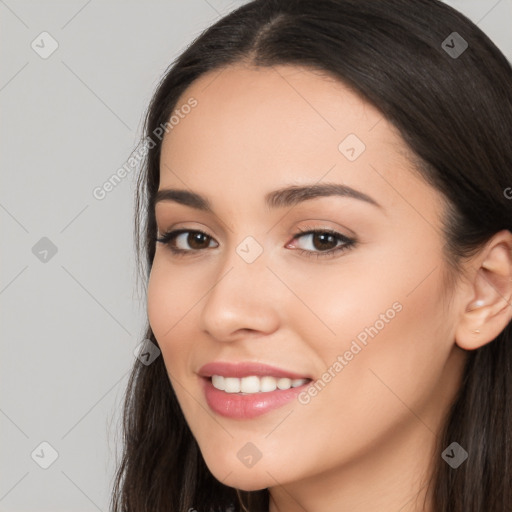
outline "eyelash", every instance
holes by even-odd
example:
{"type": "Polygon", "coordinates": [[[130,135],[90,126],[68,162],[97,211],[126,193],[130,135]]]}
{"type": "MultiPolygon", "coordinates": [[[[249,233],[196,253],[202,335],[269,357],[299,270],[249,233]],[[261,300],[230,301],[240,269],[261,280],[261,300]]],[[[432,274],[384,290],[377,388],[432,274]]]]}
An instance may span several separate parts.
{"type": "MultiPolygon", "coordinates": [[[[292,240],[311,234],[329,234],[334,236],[338,242],[343,242],[343,244],[327,251],[312,251],[304,249],[294,249],[307,257],[314,257],[318,258],[327,257],[333,257],[338,254],[352,248],[356,245],[356,240],[345,236],[331,229],[314,229],[307,227],[304,229],[298,229],[298,233],[294,235],[292,240]]],[[[188,254],[200,252],[205,249],[194,249],[188,250],[178,249],[170,244],[177,236],[183,233],[199,233],[210,239],[214,239],[204,231],[197,229],[179,229],[164,233],[161,237],[156,237],[155,241],[168,246],[172,253],[178,256],[184,256],[188,254]]]]}

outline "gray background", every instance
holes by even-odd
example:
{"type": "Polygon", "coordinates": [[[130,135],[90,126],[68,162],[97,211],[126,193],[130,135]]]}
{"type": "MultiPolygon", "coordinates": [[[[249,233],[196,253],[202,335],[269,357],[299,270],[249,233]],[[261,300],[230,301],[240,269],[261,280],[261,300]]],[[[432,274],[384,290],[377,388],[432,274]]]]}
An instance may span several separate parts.
{"type": "MultiPolygon", "coordinates": [[[[137,286],[132,232],[134,179],[133,171],[101,201],[91,192],[111,177],[125,162],[138,141],[143,115],[156,83],[171,61],[207,26],[243,2],[212,0],[123,1],[103,0],[42,1],[0,0],[0,102],[1,106],[0,139],[1,177],[0,200],[1,242],[0,309],[2,333],[0,411],[1,452],[0,463],[0,511],[107,511],[117,451],[116,438],[121,400],[136,347],[142,339],[145,313],[144,286],[137,286]],[[34,39],[40,53],[52,49],[49,36],[38,36],[46,30],[58,44],[58,49],[45,60],[30,46],[34,39]],[[51,462],[51,449],[39,445],[45,440],[59,455],[46,470],[38,465],[51,462]],[[45,236],[58,251],[43,253],[48,247],[45,236]]],[[[512,0],[453,0],[448,2],[476,22],[512,61],[512,0]]]]}

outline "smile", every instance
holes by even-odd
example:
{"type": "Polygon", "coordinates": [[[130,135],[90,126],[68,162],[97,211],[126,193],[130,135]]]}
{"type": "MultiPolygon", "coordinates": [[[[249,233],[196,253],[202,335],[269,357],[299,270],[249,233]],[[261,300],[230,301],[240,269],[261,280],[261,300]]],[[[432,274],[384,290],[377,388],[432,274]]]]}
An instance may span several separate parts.
{"type": "Polygon", "coordinates": [[[196,372],[201,380],[202,388],[206,402],[211,411],[217,414],[231,419],[244,420],[251,419],[281,407],[294,400],[312,381],[311,375],[258,362],[243,361],[237,362],[216,361],[205,364],[196,372]]]}
{"type": "Polygon", "coordinates": [[[277,378],[270,376],[265,376],[261,377],[254,375],[241,378],[233,377],[226,377],[219,375],[212,375],[211,380],[212,384],[215,389],[229,393],[238,393],[245,394],[266,393],[271,392],[277,389],[282,390],[286,390],[304,385],[310,379],[303,379],[277,378]]]}

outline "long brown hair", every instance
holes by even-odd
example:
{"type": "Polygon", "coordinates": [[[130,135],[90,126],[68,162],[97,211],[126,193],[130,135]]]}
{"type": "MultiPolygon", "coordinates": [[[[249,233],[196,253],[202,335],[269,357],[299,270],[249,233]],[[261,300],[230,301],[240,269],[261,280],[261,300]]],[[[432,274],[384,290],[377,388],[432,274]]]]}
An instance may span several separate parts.
{"type": "MultiPolygon", "coordinates": [[[[415,158],[419,174],[445,196],[452,210],[443,222],[447,261],[456,273],[462,259],[478,250],[491,236],[503,229],[512,230],[512,203],[503,192],[512,185],[512,69],[506,58],[479,28],[459,12],[437,0],[256,0],[241,6],[206,30],[175,60],[159,84],[147,112],[143,137],[153,141],[138,179],[135,231],[138,252],[144,255],[142,274],[147,279],[154,258],[156,227],[153,201],[159,184],[160,138],[156,135],[170,118],[182,93],[202,74],[242,61],[261,67],[283,64],[305,66],[326,72],[354,88],[398,129],[415,158]]],[[[212,476],[188,427],[166,373],[162,356],[147,366],[136,360],[126,392],[123,422],[123,453],[115,477],[111,506],[114,512],[175,512],[228,510],[258,512],[268,511],[269,491],[244,492],[225,486],[212,476]]],[[[463,381],[439,437],[439,456],[430,482],[436,512],[512,511],[512,332],[509,324],[494,341],[469,353],[463,381]],[[455,470],[442,460],[441,451],[455,440],[470,454],[468,460],[455,470]]],[[[146,338],[159,345],[148,324],[146,338]]]]}

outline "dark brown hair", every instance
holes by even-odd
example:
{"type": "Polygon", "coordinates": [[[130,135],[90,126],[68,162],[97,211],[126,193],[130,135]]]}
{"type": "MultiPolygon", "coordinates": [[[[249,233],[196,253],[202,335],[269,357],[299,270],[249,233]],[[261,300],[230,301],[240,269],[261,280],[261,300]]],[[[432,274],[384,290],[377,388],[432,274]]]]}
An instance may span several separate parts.
{"type": "MultiPolygon", "coordinates": [[[[243,5],[207,29],[176,59],[159,84],[146,116],[144,137],[157,143],[147,154],[143,171],[139,176],[135,224],[137,251],[145,255],[144,279],[149,273],[155,252],[156,227],[153,201],[158,188],[161,140],[154,136],[168,120],[183,92],[204,73],[242,62],[261,67],[285,64],[304,66],[327,73],[348,85],[379,110],[398,129],[414,157],[417,170],[426,181],[441,192],[450,207],[443,224],[447,261],[455,272],[461,268],[460,262],[502,229],[512,230],[512,202],[505,197],[504,190],[512,184],[512,69],[506,58],[479,28],[459,12],[437,0],[256,0],[243,5]],[[449,52],[454,31],[469,45],[459,56],[449,52]]],[[[151,512],[226,511],[231,504],[236,512],[246,509],[253,512],[268,511],[269,491],[241,492],[220,483],[210,473],[182,413],[166,372],[162,356],[148,366],[136,360],[126,393],[123,423],[123,453],[115,478],[111,508],[116,512],[151,512]]],[[[435,470],[430,483],[436,512],[510,512],[512,508],[512,338],[509,324],[494,341],[469,353],[462,384],[440,434],[435,470]],[[455,440],[470,454],[466,462],[454,470],[442,460],[440,452],[455,440]]],[[[146,337],[158,344],[148,324],[146,337]]]]}

